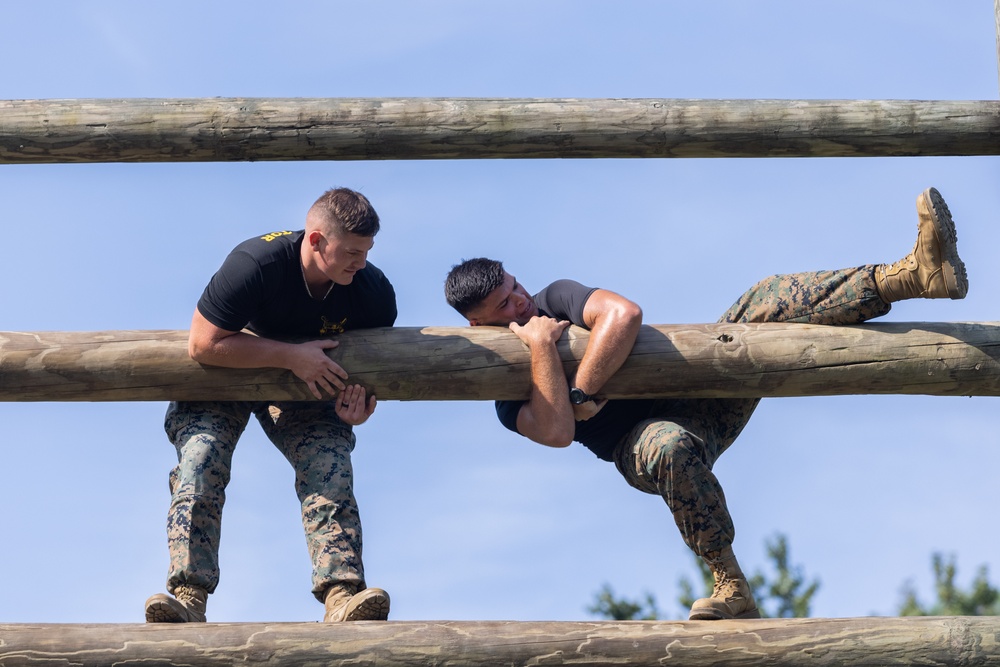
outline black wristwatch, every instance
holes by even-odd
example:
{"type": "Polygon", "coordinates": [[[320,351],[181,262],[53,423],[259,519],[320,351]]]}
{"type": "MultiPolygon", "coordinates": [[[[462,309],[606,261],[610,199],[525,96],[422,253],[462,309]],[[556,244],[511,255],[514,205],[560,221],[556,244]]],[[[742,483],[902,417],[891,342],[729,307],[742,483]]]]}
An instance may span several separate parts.
{"type": "Polygon", "coordinates": [[[593,396],[589,395],[581,389],[575,387],[571,387],[569,393],[569,399],[571,404],[578,405],[584,404],[584,403],[595,400],[593,396]]]}

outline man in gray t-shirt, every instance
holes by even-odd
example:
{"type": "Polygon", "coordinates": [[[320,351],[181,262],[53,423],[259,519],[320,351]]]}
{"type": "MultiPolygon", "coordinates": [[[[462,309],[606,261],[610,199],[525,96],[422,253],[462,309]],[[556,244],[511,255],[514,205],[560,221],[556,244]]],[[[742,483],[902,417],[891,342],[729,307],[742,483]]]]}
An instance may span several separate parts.
{"type": "MultiPolygon", "coordinates": [[[[694,601],[689,617],[692,621],[759,617],[759,611],[731,546],[736,532],[719,482],[712,470],[715,461],[733,443],[753,413],[759,399],[701,399],[609,400],[601,395],[602,388],[627,359],[640,329],[642,313],[638,305],[617,294],[566,280],[557,281],[532,297],[498,261],[479,257],[454,266],[445,281],[445,299],[473,325],[507,326],[528,346],[531,356],[531,389],[528,401],[497,401],[497,417],[509,429],[542,444],[562,448],[578,440],[601,458],[612,462],[633,488],[663,497],[686,544],[711,568],[716,582],[711,596],[694,601]],[[589,345],[573,376],[566,378],[556,344],[571,323],[591,330],[589,345]]],[[[918,196],[918,239],[913,251],[898,262],[831,271],[773,276],[752,286],[719,320],[723,322],[797,322],[832,325],[856,324],[889,312],[891,302],[913,298],[963,298],[968,290],[965,268],[957,252],[954,224],[944,200],[932,187],[918,196]]]]}

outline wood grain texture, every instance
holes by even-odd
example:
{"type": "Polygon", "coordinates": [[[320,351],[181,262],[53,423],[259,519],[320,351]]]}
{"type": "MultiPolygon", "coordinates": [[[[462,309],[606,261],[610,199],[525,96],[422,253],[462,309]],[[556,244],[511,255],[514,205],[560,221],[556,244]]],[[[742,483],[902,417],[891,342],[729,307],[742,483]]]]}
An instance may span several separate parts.
{"type": "Polygon", "coordinates": [[[1000,664],[1000,621],[993,617],[912,617],[908,618],[786,619],[696,622],[633,621],[629,622],[410,622],[193,624],[165,625],[0,625],[0,667],[95,667],[120,665],[214,667],[241,665],[263,667],[319,666],[334,667],[534,667],[569,665],[576,667],[817,667],[861,667],[917,665],[968,667],[994,667],[1000,664]]]}
{"type": "Polygon", "coordinates": [[[1000,155],[1000,103],[996,101],[600,99],[376,98],[194,98],[190,99],[64,99],[0,101],[0,163],[126,162],[530,158],[796,157],[956,155],[1000,155]]]}
{"type": "MultiPolygon", "coordinates": [[[[1000,395],[1000,322],[950,323],[905,322],[842,326],[795,324],[685,324],[643,326],[628,360],[601,392],[610,398],[811,396],[853,394],[1000,395]]],[[[187,331],[37,332],[0,332],[0,401],[306,400],[313,400],[304,384],[287,371],[272,369],[229,369],[199,365],[187,356],[187,331]]],[[[350,373],[350,382],[362,384],[383,400],[483,400],[528,398],[530,377],[530,354],[518,338],[504,327],[401,327],[350,331],[338,336],[341,344],[329,355],[350,373]]],[[[590,332],[572,326],[558,345],[567,372],[574,370],[585,350],[590,332]]]]}

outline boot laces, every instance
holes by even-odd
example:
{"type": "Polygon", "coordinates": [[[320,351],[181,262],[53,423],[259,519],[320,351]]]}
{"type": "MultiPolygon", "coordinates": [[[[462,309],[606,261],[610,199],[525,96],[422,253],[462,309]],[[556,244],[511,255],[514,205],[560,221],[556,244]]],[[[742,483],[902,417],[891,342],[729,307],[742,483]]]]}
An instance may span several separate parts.
{"type": "Polygon", "coordinates": [[[737,578],[731,577],[728,573],[723,573],[715,583],[712,597],[722,599],[728,601],[737,598],[743,598],[744,596],[740,584],[742,580],[737,578]]]}
{"type": "Polygon", "coordinates": [[[195,587],[183,586],[177,586],[174,594],[176,599],[189,606],[200,604],[202,600],[201,591],[195,587]]]}

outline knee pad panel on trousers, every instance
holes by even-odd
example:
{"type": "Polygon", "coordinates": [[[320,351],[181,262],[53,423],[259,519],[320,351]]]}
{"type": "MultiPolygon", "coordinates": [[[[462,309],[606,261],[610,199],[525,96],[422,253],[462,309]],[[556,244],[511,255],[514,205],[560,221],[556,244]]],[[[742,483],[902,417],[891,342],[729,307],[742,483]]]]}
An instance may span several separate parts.
{"type": "Polygon", "coordinates": [[[621,473],[631,485],[645,492],[664,496],[664,485],[669,485],[676,472],[712,466],[708,459],[704,441],[677,424],[666,420],[651,419],[638,423],[623,440],[615,451],[615,463],[621,473]]]}

